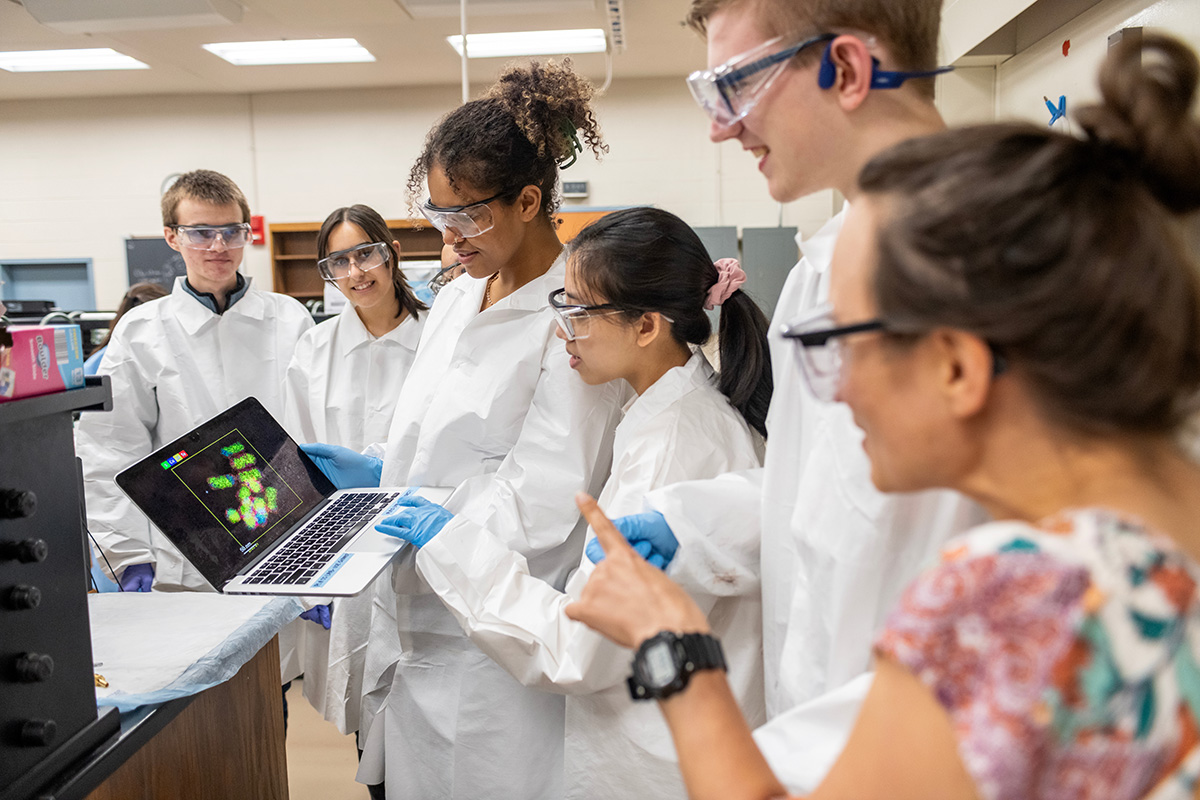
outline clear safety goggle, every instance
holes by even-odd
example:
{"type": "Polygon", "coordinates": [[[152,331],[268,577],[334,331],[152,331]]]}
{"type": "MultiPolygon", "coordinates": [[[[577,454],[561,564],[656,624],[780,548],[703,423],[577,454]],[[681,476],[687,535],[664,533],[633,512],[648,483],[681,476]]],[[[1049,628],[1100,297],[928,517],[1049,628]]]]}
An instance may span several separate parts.
{"type": "Polygon", "coordinates": [[[810,391],[817,399],[827,402],[834,401],[841,385],[843,360],[842,343],[846,336],[861,333],[885,330],[886,326],[882,320],[876,319],[845,326],[834,326],[831,306],[826,305],[815,309],[809,314],[792,324],[784,327],[781,335],[796,342],[795,356],[802,375],[810,391]]]}
{"type": "Polygon", "coordinates": [[[695,100],[711,119],[721,126],[728,127],[745,118],[770,86],[784,70],[788,61],[808,47],[837,38],[835,34],[821,34],[778,50],[785,37],[775,37],[713,69],[696,71],[687,77],[687,83],[695,100]]]}
{"type": "Polygon", "coordinates": [[[218,239],[222,242],[227,249],[237,249],[242,248],[249,242],[251,227],[248,223],[222,226],[190,225],[172,225],[183,244],[190,249],[210,250],[216,247],[218,239]]]}
{"type": "Polygon", "coordinates": [[[465,271],[465,269],[459,260],[442,268],[428,281],[427,285],[432,294],[436,296],[443,288],[465,271]]]}
{"type": "Polygon", "coordinates": [[[444,207],[435,206],[428,200],[420,206],[420,211],[433,226],[444,234],[448,229],[461,238],[472,238],[491,230],[494,225],[494,218],[489,204],[512,192],[505,190],[486,199],[462,206],[444,207]]]}
{"type": "Polygon", "coordinates": [[[386,243],[376,242],[359,245],[355,247],[335,252],[317,262],[318,269],[323,279],[330,282],[334,282],[349,275],[351,268],[356,267],[363,272],[372,270],[387,263],[389,249],[386,243]]]}
{"type": "Polygon", "coordinates": [[[590,334],[587,320],[595,316],[607,316],[622,313],[626,310],[611,304],[586,305],[573,303],[568,299],[565,288],[550,293],[549,298],[550,307],[562,332],[568,340],[573,341],[587,338],[590,334]]]}

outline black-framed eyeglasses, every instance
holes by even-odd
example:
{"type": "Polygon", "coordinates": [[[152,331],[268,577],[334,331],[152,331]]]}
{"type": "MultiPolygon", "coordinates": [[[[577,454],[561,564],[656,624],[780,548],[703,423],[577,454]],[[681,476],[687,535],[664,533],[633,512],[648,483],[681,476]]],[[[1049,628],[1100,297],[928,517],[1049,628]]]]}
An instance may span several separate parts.
{"type": "Polygon", "coordinates": [[[432,294],[436,296],[445,286],[459,276],[465,270],[460,261],[456,261],[451,264],[442,268],[429,280],[427,285],[432,294]]]}
{"type": "MultiPolygon", "coordinates": [[[[899,333],[883,319],[877,318],[847,325],[832,326],[831,307],[827,305],[816,309],[808,316],[782,329],[782,336],[797,343],[795,353],[800,371],[813,395],[819,399],[828,402],[834,401],[840,385],[843,360],[841,343],[848,336],[872,332],[899,333]]],[[[1008,370],[1008,362],[997,346],[987,341],[992,357],[992,375],[996,378],[1008,370]]]]}

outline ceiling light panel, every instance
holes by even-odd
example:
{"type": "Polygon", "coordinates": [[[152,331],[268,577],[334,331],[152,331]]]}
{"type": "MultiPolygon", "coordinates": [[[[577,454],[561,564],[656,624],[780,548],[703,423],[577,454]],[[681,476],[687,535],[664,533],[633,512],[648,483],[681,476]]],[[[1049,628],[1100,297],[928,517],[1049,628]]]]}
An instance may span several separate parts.
{"type": "MultiPolygon", "coordinates": [[[[604,30],[598,28],[586,29],[467,34],[467,54],[469,58],[484,58],[530,56],[604,52],[607,48],[604,30]]],[[[458,54],[462,55],[462,35],[448,36],[447,40],[458,54]]]]}
{"type": "Polygon", "coordinates": [[[147,64],[109,48],[87,48],[83,49],[49,50],[0,52],[0,68],[12,72],[48,72],[71,71],[148,69],[147,64]]]}
{"type": "Polygon", "coordinates": [[[203,48],[229,62],[239,66],[374,62],[376,58],[353,38],[340,39],[280,40],[249,42],[233,42],[204,44],[203,48]]]}

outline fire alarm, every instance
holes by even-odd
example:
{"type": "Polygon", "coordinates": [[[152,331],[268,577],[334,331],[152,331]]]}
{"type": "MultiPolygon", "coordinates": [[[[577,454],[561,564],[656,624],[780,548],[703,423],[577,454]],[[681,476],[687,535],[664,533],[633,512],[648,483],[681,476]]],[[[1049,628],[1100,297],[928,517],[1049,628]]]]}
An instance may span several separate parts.
{"type": "Polygon", "coordinates": [[[251,233],[252,238],[250,242],[254,245],[261,245],[265,244],[265,234],[264,217],[261,215],[252,215],[250,219],[251,233]]]}

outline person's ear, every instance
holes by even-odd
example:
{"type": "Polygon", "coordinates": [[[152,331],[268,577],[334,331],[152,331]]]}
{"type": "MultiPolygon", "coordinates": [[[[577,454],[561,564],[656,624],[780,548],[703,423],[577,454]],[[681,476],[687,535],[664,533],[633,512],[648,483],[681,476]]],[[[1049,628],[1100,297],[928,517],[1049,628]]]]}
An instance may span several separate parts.
{"type": "Polygon", "coordinates": [[[542,195],[540,188],[534,185],[527,185],[522,190],[517,199],[517,205],[522,221],[527,223],[532,221],[541,213],[542,195]]]}
{"type": "Polygon", "coordinates": [[[164,238],[169,247],[177,251],[182,252],[182,246],[180,242],[177,230],[173,228],[164,226],[164,238]]]}
{"type": "Polygon", "coordinates": [[[870,91],[873,68],[873,58],[866,44],[856,36],[842,34],[828,44],[822,59],[821,70],[823,86],[836,94],[839,104],[845,112],[855,110],[864,102],[870,91]]]}
{"type": "Polygon", "coordinates": [[[951,329],[940,329],[929,335],[940,363],[938,369],[940,388],[950,413],[961,420],[980,414],[987,404],[994,377],[994,358],[991,348],[981,338],[964,332],[951,329]]]}
{"type": "Polygon", "coordinates": [[[657,312],[645,312],[636,323],[637,343],[640,347],[647,347],[667,333],[667,323],[663,315],[657,312]]]}

